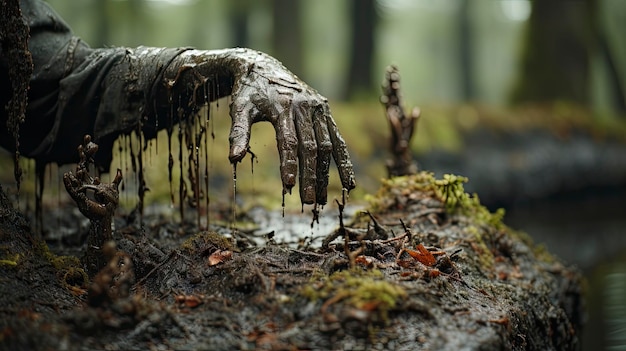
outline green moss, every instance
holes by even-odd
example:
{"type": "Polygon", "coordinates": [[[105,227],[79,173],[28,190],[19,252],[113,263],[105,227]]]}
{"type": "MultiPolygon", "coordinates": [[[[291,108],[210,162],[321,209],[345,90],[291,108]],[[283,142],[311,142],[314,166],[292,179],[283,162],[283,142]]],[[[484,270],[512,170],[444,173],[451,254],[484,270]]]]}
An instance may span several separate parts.
{"type": "MultiPolygon", "coordinates": [[[[465,193],[464,184],[469,180],[465,177],[447,174],[441,179],[436,179],[432,173],[423,171],[414,175],[384,179],[376,195],[367,197],[370,204],[370,212],[375,214],[387,212],[391,210],[400,209],[401,204],[405,204],[422,199],[431,198],[441,201],[448,214],[466,223],[466,233],[470,236],[482,267],[488,268],[494,266],[494,254],[489,244],[493,237],[494,233],[503,233],[520,241],[532,249],[535,257],[539,260],[546,262],[554,262],[555,258],[542,246],[534,244],[532,240],[527,234],[509,228],[503,221],[506,212],[503,208],[492,212],[480,203],[478,195],[465,193]]],[[[358,216],[354,221],[369,221],[368,216],[358,216]]]]}
{"type": "Polygon", "coordinates": [[[15,258],[1,259],[0,260],[0,265],[11,266],[15,267],[16,266],[17,266],[19,258],[19,254],[18,256],[17,254],[15,258]]]}
{"type": "Polygon", "coordinates": [[[80,259],[74,256],[59,256],[52,253],[47,245],[44,241],[38,241],[34,243],[35,253],[40,255],[52,265],[57,272],[57,275],[66,286],[87,286],[89,281],[88,275],[84,270],[80,261],[80,259]]]}
{"type": "Polygon", "coordinates": [[[192,236],[184,242],[181,246],[182,249],[188,251],[204,251],[207,249],[214,248],[222,250],[226,250],[237,251],[230,239],[223,236],[215,232],[209,231],[204,231],[199,233],[192,236]]]}
{"type": "MultiPolygon", "coordinates": [[[[539,245],[535,245],[531,246],[534,256],[539,260],[548,263],[554,263],[557,261],[555,257],[548,251],[547,247],[543,244],[537,244],[539,245]]],[[[524,234],[526,233],[521,233],[524,234]]]]}
{"type": "Polygon", "coordinates": [[[332,304],[344,304],[354,308],[365,310],[375,315],[374,320],[388,322],[388,313],[396,307],[399,301],[407,296],[406,291],[399,285],[386,281],[382,273],[378,270],[365,271],[360,269],[354,269],[332,273],[330,276],[322,275],[314,275],[310,283],[301,290],[301,294],[312,301],[325,300],[325,306],[332,304]]]}
{"type": "Polygon", "coordinates": [[[399,196],[407,198],[419,194],[419,198],[432,197],[436,196],[435,178],[433,173],[423,171],[413,175],[388,178],[382,179],[382,183],[379,189],[375,195],[366,195],[365,198],[370,204],[370,211],[374,213],[384,212],[394,208],[397,205],[399,196]]]}
{"type": "Polygon", "coordinates": [[[479,263],[481,268],[489,270],[493,268],[495,263],[494,255],[491,249],[487,245],[485,241],[485,232],[480,230],[477,226],[471,225],[465,228],[465,232],[471,237],[470,241],[474,244],[473,250],[477,255],[479,263]]]}
{"type": "Polygon", "coordinates": [[[444,203],[449,213],[452,212],[459,206],[469,205],[471,200],[468,194],[464,190],[463,183],[467,183],[468,178],[460,176],[448,174],[444,174],[443,179],[438,179],[434,181],[434,183],[437,195],[444,203]]]}
{"type": "Polygon", "coordinates": [[[10,254],[7,252],[5,252],[6,256],[2,258],[0,258],[0,265],[6,266],[15,267],[17,266],[20,260],[20,255],[19,253],[15,254],[10,254]]]}
{"type": "Polygon", "coordinates": [[[442,179],[437,179],[432,172],[421,171],[413,175],[383,179],[381,186],[374,196],[365,196],[370,205],[370,212],[379,213],[392,209],[400,203],[405,203],[430,197],[442,202],[449,214],[459,214],[467,216],[476,223],[487,225],[500,229],[505,227],[502,221],[505,214],[504,208],[492,213],[480,203],[479,197],[475,194],[471,195],[465,192],[463,184],[467,182],[468,178],[461,176],[445,174],[442,179]]]}

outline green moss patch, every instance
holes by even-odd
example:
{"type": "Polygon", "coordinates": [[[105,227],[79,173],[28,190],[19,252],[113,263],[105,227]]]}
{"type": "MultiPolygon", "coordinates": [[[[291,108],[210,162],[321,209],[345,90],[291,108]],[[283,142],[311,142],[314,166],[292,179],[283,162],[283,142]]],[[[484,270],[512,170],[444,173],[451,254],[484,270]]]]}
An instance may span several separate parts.
{"type": "Polygon", "coordinates": [[[323,300],[323,313],[334,305],[341,305],[365,311],[372,315],[371,321],[387,322],[389,318],[389,312],[397,307],[402,299],[406,298],[407,294],[403,287],[385,279],[381,271],[377,270],[366,271],[359,269],[352,269],[333,273],[328,276],[324,275],[313,278],[310,284],[306,285],[301,291],[302,295],[313,301],[323,300]]]}

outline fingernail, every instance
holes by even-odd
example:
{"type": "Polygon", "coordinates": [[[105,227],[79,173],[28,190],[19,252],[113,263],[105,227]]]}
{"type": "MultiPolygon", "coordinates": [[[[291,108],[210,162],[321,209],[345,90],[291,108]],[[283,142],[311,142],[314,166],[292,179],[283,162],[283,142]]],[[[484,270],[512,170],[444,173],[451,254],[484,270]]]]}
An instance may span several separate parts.
{"type": "Polygon", "coordinates": [[[293,187],[294,186],[296,181],[295,179],[295,175],[293,174],[286,174],[284,178],[285,185],[289,188],[293,187]]]}
{"type": "Polygon", "coordinates": [[[234,145],[233,147],[232,145],[230,156],[231,161],[239,161],[245,154],[245,148],[240,145],[234,145]]]}
{"type": "Polygon", "coordinates": [[[312,186],[308,186],[303,189],[303,198],[305,203],[308,204],[313,204],[315,201],[316,196],[315,195],[315,190],[312,186]]]}

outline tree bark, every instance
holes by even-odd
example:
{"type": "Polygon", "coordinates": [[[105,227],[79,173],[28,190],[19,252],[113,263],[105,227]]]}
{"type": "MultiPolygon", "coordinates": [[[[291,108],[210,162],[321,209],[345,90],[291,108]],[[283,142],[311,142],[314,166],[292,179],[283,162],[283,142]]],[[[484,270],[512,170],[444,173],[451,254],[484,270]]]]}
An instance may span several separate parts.
{"type": "Polygon", "coordinates": [[[374,35],[377,19],[374,0],[351,0],[351,25],[352,29],[348,84],[343,97],[345,99],[352,97],[356,93],[364,91],[370,91],[372,88],[371,65],[372,66],[375,43],[374,35]]]}
{"type": "Polygon", "coordinates": [[[274,56],[281,60],[286,67],[301,77],[303,72],[302,63],[302,33],[300,24],[301,12],[301,1],[297,0],[273,0],[273,20],[274,25],[273,36],[274,56]]]}
{"type": "Polygon", "coordinates": [[[470,100],[474,98],[473,58],[472,53],[472,30],[470,20],[470,0],[462,0],[461,3],[458,15],[458,21],[459,57],[459,65],[461,72],[461,98],[464,100],[470,100]]]}
{"type": "Polygon", "coordinates": [[[543,102],[557,100],[565,100],[585,104],[589,102],[590,41],[591,31],[590,21],[592,1],[582,2],[556,1],[534,1],[532,5],[532,13],[529,20],[518,77],[511,98],[513,103],[520,103],[532,101],[543,102]]]}
{"type": "Polygon", "coordinates": [[[239,47],[248,47],[248,18],[249,0],[233,0],[230,4],[231,8],[230,11],[230,23],[231,31],[233,38],[232,46],[239,47]]]}

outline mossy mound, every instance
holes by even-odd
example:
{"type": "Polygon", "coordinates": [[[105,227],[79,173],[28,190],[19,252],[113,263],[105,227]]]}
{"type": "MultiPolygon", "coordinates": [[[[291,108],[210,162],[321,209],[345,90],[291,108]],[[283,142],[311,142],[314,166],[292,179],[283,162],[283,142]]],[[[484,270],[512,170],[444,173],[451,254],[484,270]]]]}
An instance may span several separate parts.
{"type": "MultiPolygon", "coordinates": [[[[230,239],[214,232],[196,232],[192,234],[167,234],[155,227],[125,228],[123,238],[117,233],[119,247],[132,257],[135,279],[126,285],[131,296],[120,296],[102,305],[92,303],[69,310],[68,301],[81,301],[67,289],[57,275],[66,265],[55,267],[39,250],[21,252],[16,267],[30,267],[21,264],[24,257],[40,257],[47,268],[36,273],[21,270],[20,275],[31,274],[31,282],[41,287],[54,286],[62,295],[50,296],[36,289],[28,296],[13,293],[10,288],[21,280],[8,281],[3,292],[7,301],[23,298],[29,305],[46,297],[46,306],[64,306],[62,315],[53,308],[43,309],[39,322],[26,321],[24,313],[2,313],[3,344],[18,348],[117,349],[166,348],[185,349],[356,349],[439,350],[475,349],[548,350],[575,349],[579,343],[578,336],[582,324],[580,275],[504,224],[502,210],[491,214],[476,197],[463,190],[464,178],[450,175],[437,180],[431,173],[423,172],[416,175],[385,180],[379,192],[371,198],[370,216],[361,216],[337,232],[346,234],[318,249],[296,249],[270,241],[264,246],[237,250],[230,239]],[[45,338],[46,345],[33,346],[28,337],[35,335],[45,338]],[[17,327],[25,332],[16,334],[17,327]]],[[[16,272],[15,265],[0,265],[0,270],[16,272]]]]}

